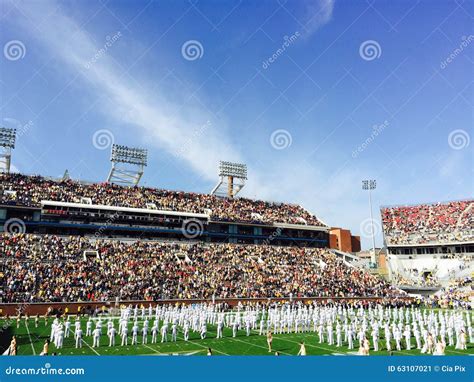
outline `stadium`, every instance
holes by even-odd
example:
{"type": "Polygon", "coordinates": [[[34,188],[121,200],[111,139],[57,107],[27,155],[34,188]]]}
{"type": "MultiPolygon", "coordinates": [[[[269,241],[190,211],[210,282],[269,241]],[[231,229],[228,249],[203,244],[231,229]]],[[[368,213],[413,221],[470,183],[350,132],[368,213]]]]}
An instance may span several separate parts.
{"type": "Polygon", "coordinates": [[[474,0],[423,0],[173,0],[0,0],[0,355],[0,381],[74,380],[125,381],[166,379],[172,381],[344,381],[474,381],[474,266],[473,35],[474,0]]]}
{"type": "Polygon", "coordinates": [[[246,165],[224,161],[219,164],[218,182],[210,194],[176,191],[140,186],[139,182],[147,165],[147,150],[113,144],[111,152],[111,169],[105,183],[93,183],[70,179],[67,171],[61,179],[10,172],[11,151],[15,146],[15,131],[3,128],[2,134],[4,153],[0,187],[1,251],[1,293],[2,353],[28,355],[268,355],[412,355],[431,354],[466,355],[474,353],[474,334],[472,328],[472,276],[474,269],[474,200],[381,208],[388,276],[381,275],[375,262],[369,268],[356,254],[330,248],[331,227],[299,205],[241,198],[237,195],[248,180],[246,165]]]}

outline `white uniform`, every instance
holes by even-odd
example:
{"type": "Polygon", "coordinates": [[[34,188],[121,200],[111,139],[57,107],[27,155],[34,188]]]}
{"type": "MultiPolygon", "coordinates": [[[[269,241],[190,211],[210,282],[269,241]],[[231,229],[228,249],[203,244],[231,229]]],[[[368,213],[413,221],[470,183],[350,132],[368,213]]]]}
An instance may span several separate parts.
{"type": "Polygon", "coordinates": [[[92,321],[90,320],[88,320],[86,326],[86,336],[91,336],[92,334],[92,321]]]}
{"type": "Polygon", "coordinates": [[[341,326],[342,325],[338,324],[336,326],[336,345],[337,347],[341,347],[342,345],[342,335],[341,326]]]}
{"type": "Polygon", "coordinates": [[[65,326],[65,338],[68,338],[70,333],[71,322],[70,321],[66,321],[65,326]]]}
{"type": "Polygon", "coordinates": [[[56,338],[56,347],[59,349],[63,347],[64,335],[64,331],[61,325],[58,331],[57,329],[56,338]]]}
{"type": "Polygon", "coordinates": [[[100,338],[101,332],[99,328],[97,327],[96,328],[93,332],[93,347],[99,347],[100,345],[100,338]]]}
{"type": "Polygon", "coordinates": [[[137,344],[138,330],[138,324],[137,326],[136,322],[132,328],[132,341],[131,345],[135,345],[137,344]]]}
{"type": "Polygon", "coordinates": [[[189,339],[189,323],[186,321],[183,327],[183,331],[184,341],[188,341],[189,339]]]}
{"type": "Polygon", "coordinates": [[[350,325],[347,331],[348,347],[348,349],[354,349],[354,345],[353,340],[354,339],[353,332],[351,327],[350,325]]]}
{"type": "Polygon", "coordinates": [[[222,321],[218,321],[217,326],[217,334],[216,338],[222,338],[223,336],[223,323],[222,321]]]}
{"type": "Polygon", "coordinates": [[[171,340],[172,342],[176,342],[177,340],[177,324],[175,323],[173,323],[171,327],[171,332],[172,332],[171,334],[172,336],[171,340]]]}
{"type": "Polygon", "coordinates": [[[378,341],[378,332],[374,329],[373,328],[371,335],[372,333],[372,338],[374,347],[374,351],[378,351],[379,350],[378,341]]]}
{"type": "Polygon", "coordinates": [[[167,342],[167,332],[168,328],[167,324],[166,324],[161,327],[161,343],[166,342],[167,342]]]}
{"type": "Polygon", "coordinates": [[[407,326],[404,332],[404,335],[406,344],[406,348],[407,350],[411,350],[411,332],[409,327],[407,326]]]}
{"type": "Polygon", "coordinates": [[[122,328],[121,335],[121,346],[127,346],[128,344],[128,328],[129,327],[125,326],[122,328]]]}
{"type": "Polygon", "coordinates": [[[238,331],[239,324],[237,320],[235,320],[232,326],[233,334],[234,339],[237,335],[237,331],[238,331]]]}
{"type": "Polygon", "coordinates": [[[152,341],[151,339],[152,344],[155,344],[157,341],[157,337],[158,327],[155,325],[154,325],[151,330],[152,336],[152,341]]]}
{"type": "Polygon", "coordinates": [[[115,341],[116,329],[114,327],[110,327],[109,332],[108,330],[109,343],[109,347],[115,346],[115,341]]]}
{"type": "Polygon", "coordinates": [[[75,330],[75,347],[78,348],[82,348],[82,336],[83,332],[81,328],[75,330]]]}
{"type": "Polygon", "coordinates": [[[201,329],[200,333],[201,339],[205,339],[207,335],[207,327],[206,323],[204,323],[201,325],[201,329]]]}

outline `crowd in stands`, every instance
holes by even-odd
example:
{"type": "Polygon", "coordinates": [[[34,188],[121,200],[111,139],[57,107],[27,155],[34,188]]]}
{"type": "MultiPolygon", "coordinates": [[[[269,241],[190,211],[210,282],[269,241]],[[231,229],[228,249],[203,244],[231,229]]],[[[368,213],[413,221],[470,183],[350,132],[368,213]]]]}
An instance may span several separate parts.
{"type": "Polygon", "coordinates": [[[472,287],[472,283],[473,281],[472,277],[468,276],[464,277],[456,278],[452,280],[451,280],[448,287],[449,287],[449,289],[455,288],[472,287]]]}
{"type": "Polygon", "coordinates": [[[282,203],[274,203],[243,198],[221,198],[214,195],[173,191],[143,187],[125,187],[108,183],[86,184],[71,180],[55,181],[39,176],[29,176],[13,173],[11,174],[0,174],[0,204],[14,204],[28,206],[39,206],[42,200],[46,200],[66,202],[81,202],[81,198],[90,198],[93,204],[137,208],[146,208],[147,203],[154,203],[159,210],[165,210],[198,213],[206,213],[210,210],[212,220],[263,223],[279,223],[302,224],[324,226],[324,224],[300,206],[282,203]]]}
{"type": "Polygon", "coordinates": [[[465,200],[446,203],[428,204],[424,204],[413,206],[403,206],[384,208],[381,209],[385,238],[388,244],[421,244],[433,242],[457,242],[474,241],[474,200],[465,200]]]}
{"type": "Polygon", "coordinates": [[[468,309],[474,309],[474,290],[461,290],[456,287],[452,287],[441,291],[433,296],[427,297],[424,299],[424,303],[426,306],[444,308],[455,309],[459,308],[468,309]]]}
{"type": "Polygon", "coordinates": [[[114,299],[118,297],[122,300],[136,300],[210,298],[307,297],[380,296],[391,297],[400,296],[404,294],[381,279],[361,269],[352,267],[325,249],[253,245],[155,242],[147,241],[93,240],[86,237],[60,237],[51,235],[3,234],[0,238],[0,252],[4,255],[0,258],[2,269],[0,299],[5,302],[97,301],[114,299]],[[84,251],[99,254],[91,257],[84,256],[84,251]]]}
{"type": "Polygon", "coordinates": [[[440,283],[436,277],[432,275],[426,276],[418,275],[410,277],[407,277],[400,274],[395,274],[393,277],[393,283],[400,287],[406,286],[417,287],[436,287],[440,286],[440,283]]]}

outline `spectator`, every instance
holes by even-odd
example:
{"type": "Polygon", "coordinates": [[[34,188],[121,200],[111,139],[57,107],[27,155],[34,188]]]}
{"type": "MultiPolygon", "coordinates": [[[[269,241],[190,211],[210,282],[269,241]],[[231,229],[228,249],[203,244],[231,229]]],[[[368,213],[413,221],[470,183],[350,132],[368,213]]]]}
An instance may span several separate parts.
{"type": "Polygon", "coordinates": [[[20,174],[0,174],[0,203],[30,206],[39,206],[42,200],[69,202],[80,202],[82,198],[90,198],[94,204],[126,207],[145,208],[147,203],[154,203],[158,209],[184,212],[203,213],[210,209],[212,220],[233,221],[259,223],[285,223],[324,226],[322,222],[298,205],[268,202],[243,198],[222,198],[207,194],[190,193],[149,188],[145,187],[125,187],[108,183],[87,184],[69,180],[59,182],[38,176],[28,176],[20,174]]]}
{"type": "Polygon", "coordinates": [[[342,297],[378,296],[393,297],[404,294],[381,279],[361,269],[349,266],[335,255],[323,249],[253,245],[221,244],[181,244],[166,242],[125,242],[118,240],[101,240],[91,241],[87,238],[74,236],[65,238],[51,235],[4,234],[0,238],[0,252],[4,254],[3,263],[4,273],[1,277],[3,295],[0,295],[3,302],[92,301],[110,300],[118,297],[122,300],[138,300],[210,298],[214,296],[221,298],[240,297],[244,298],[271,297],[342,297]],[[97,251],[99,258],[84,258],[84,250],[97,251]]]}

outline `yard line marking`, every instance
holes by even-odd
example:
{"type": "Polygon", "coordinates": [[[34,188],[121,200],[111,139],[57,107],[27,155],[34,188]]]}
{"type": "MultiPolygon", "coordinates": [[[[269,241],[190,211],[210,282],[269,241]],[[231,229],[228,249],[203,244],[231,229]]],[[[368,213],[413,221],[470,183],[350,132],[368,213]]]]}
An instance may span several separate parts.
{"type": "MultiPolygon", "coordinates": [[[[209,346],[207,346],[200,344],[196,342],[192,342],[192,340],[188,341],[187,342],[194,344],[203,348],[207,350],[209,346]]],[[[225,355],[229,356],[230,354],[214,349],[211,350],[214,352],[216,352],[225,355]]],[[[183,339],[184,342],[184,337],[177,336],[177,338],[182,339],[183,339]]]]}
{"type": "Polygon", "coordinates": [[[447,349],[444,350],[448,352],[452,352],[454,353],[466,355],[468,353],[464,353],[459,351],[447,349]]]}
{"type": "MultiPolygon", "coordinates": [[[[332,351],[335,350],[329,347],[324,347],[311,344],[305,342],[306,346],[318,348],[322,350],[328,351],[332,351]]],[[[299,342],[285,338],[275,336],[275,338],[294,343],[299,343],[299,342]]],[[[403,352],[405,351],[401,351],[397,353],[400,353],[405,355],[409,355],[413,356],[415,354],[407,353],[403,352]]],[[[356,352],[344,352],[347,353],[343,355],[345,355],[349,354],[354,355],[358,355],[358,353],[356,352]]],[[[316,339],[316,333],[307,332],[308,336],[314,336],[316,339]]],[[[338,347],[336,347],[337,351],[338,347]]],[[[327,345],[330,346],[332,345],[327,345]]]]}
{"type": "Polygon", "coordinates": [[[203,352],[206,350],[204,349],[201,350],[187,351],[179,351],[165,352],[160,354],[158,354],[163,356],[176,355],[188,356],[203,352]]]}
{"type": "Polygon", "coordinates": [[[159,354],[165,354],[167,353],[163,353],[153,348],[152,347],[142,343],[141,345],[159,354]]]}
{"type": "MultiPolygon", "coordinates": [[[[334,351],[334,349],[330,348],[323,347],[311,344],[305,342],[305,346],[313,347],[318,348],[322,350],[329,351],[334,351]]],[[[281,340],[298,344],[300,343],[298,341],[290,340],[289,339],[275,336],[276,339],[281,339],[281,340]]]]}
{"type": "Polygon", "coordinates": [[[100,354],[92,347],[85,341],[81,338],[81,341],[85,344],[95,353],[99,356],[102,355],[100,354]]]}
{"type": "MultiPolygon", "coordinates": [[[[280,339],[286,341],[292,342],[298,344],[300,343],[297,341],[286,339],[288,338],[281,337],[279,336],[283,336],[286,334],[284,333],[280,334],[275,334],[274,337],[276,339],[280,339]]],[[[304,344],[307,346],[318,348],[322,350],[329,351],[334,351],[334,349],[330,348],[323,347],[307,343],[304,344]]],[[[314,334],[314,337],[316,337],[316,335],[315,333],[307,332],[305,332],[303,333],[309,336],[312,334],[314,334]]],[[[291,332],[290,334],[294,334],[296,333],[291,332]]],[[[298,333],[295,334],[299,334],[300,333],[298,333]]]]}
{"type": "Polygon", "coordinates": [[[30,343],[33,353],[33,355],[36,355],[36,352],[34,348],[30,333],[27,321],[25,324],[29,339],[30,343]]]}
{"type": "MultiPolygon", "coordinates": [[[[240,342],[244,343],[248,345],[254,346],[265,349],[265,350],[269,349],[267,347],[242,340],[237,338],[231,337],[227,337],[225,338],[240,342]]],[[[292,354],[281,351],[278,352],[287,355],[292,355],[292,354]]]]}

